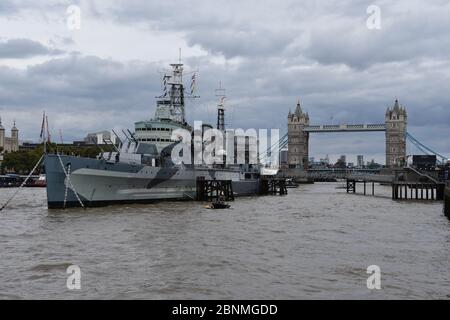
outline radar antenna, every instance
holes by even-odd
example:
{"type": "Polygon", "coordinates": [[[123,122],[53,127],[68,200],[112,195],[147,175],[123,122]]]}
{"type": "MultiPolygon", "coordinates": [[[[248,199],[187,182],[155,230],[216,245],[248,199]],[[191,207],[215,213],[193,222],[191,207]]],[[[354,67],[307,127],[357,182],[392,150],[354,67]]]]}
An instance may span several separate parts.
{"type": "Polygon", "coordinates": [[[184,66],[181,60],[181,48],[180,50],[179,61],[170,65],[173,69],[165,71],[162,77],[163,87],[163,95],[157,97],[158,101],[158,104],[169,106],[171,119],[180,123],[186,124],[185,111],[185,99],[192,99],[199,98],[199,96],[195,95],[196,87],[196,81],[198,70],[188,73],[191,77],[191,82],[189,92],[186,92],[183,82],[183,78],[184,66]]]}
{"type": "Polygon", "coordinates": [[[217,129],[221,131],[225,131],[225,108],[224,104],[226,97],[226,91],[223,87],[222,89],[222,84],[220,80],[219,84],[219,88],[215,90],[215,95],[220,99],[218,104],[217,123],[217,129]]]}

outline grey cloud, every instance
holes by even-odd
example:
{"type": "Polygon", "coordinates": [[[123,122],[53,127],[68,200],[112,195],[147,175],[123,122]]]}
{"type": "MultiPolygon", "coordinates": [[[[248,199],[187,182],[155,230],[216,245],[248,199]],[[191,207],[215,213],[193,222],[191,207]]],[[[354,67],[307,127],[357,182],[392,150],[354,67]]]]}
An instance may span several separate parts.
{"type": "Polygon", "coordinates": [[[267,30],[264,37],[259,37],[258,34],[251,30],[242,28],[238,30],[214,30],[216,31],[206,30],[198,31],[189,33],[188,40],[188,44],[192,46],[197,44],[215,54],[222,54],[228,58],[232,58],[242,56],[271,56],[275,54],[281,54],[292,38],[288,34],[274,32],[270,30],[267,30]]]}
{"type": "Polygon", "coordinates": [[[386,3],[381,9],[381,30],[370,30],[366,28],[365,20],[358,17],[339,17],[334,19],[326,17],[322,19],[322,27],[317,27],[311,31],[309,46],[305,49],[305,55],[309,58],[324,64],[337,64],[342,63],[357,68],[367,68],[378,63],[410,61],[425,58],[446,58],[446,53],[450,48],[450,40],[446,32],[450,27],[448,16],[450,12],[450,6],[435,6],[431,4],[424,8],[405,5],[401,8],[392,8],[386,3]],[[432,21],[428,18],[432,16],[432,21]]]}
{"type": "Polygon", "coordinates": [[[36,56],[49,55],[59,55],[65,52],[58,49],[53,49],[45,46],[38,42],[28,39],[10,39],[8,40],[0,42],[0,59],[4,59],[8,58],[13,59],[19,59],[28,58],[36,56]]]}
{"type": "Polygon", "coordinates": [[[0,9],[4,9],[11,13],[19,13],[22,11],[33,9],[34,10],[59,10],[62,8],[72,4],[80,4],[86,0],[49,0],[45,1],[25,0],[2,0],[0,5],[0,9]]]}
{"type": "Polygon", "coordinates": [[[379,63],[401,62],[424,58],[444,58],[450,47],[450,42],[447,32],[450,27],[448,17],[450,13],[450,4],[444,0],[424,1],[413,0],[393,1],[381,0],[375,3],[381,7],[382,29],[375,31],[368,30],[366,26],[367,15],[366,8],[374,2],[369,0],[347,1],[287,1],[268,2],[252,1],[229,1],[221,3],[206,1],[157,1],[145,2],[135,1],[117,1],[110,11],[105,11],[105,16],[109,16],[121,23],[147,23],[149,27],[160,31],[184,33],[189,45],[199,45],[209,52],[223,54],[227,59],[238,56],[251,58],[283,55],[288,60],[301,56],[323,64],[344,64],[356,68],[363,69],[379,63]]]}
{"type": "Polygon", "coordinates": [[[0,16],[3,16],[10,15],[17,12],[18,10],[16,6],[13,2],[13,1],[8,0],[4,0],[0,2],[0,16]]]}
{"type": "MultiPolygon", "coordinates": [[[[197,120],[215,123],[217,98],[213,95],[220,79],[227,90],[228,98],[226,116],[227,125],[232,128],[280,128],[282,134],[286,131],[287,111],[295,107],[297,96],[301,98],[303,108],[309,112],[313,123],[329,123],[332,115],[334,123],[364,123],[383,122],[385,109],[397,96],[408,109],[410,120],[409,130],[421,140],[441,152],[450,153],[449,139],[434,139],[448,134],[448,123],[450,119],[449,99],[446,93],[445,78],[431,68],[418,79],[392,78],[386,79],[387,70],[374,70],[370,73],[348,69],[344,72],[334,66],[323,66],[315,70],[286,70],[277,68],[277,61],[250,60],[238,68],[211,63],[207,57],[187,59],[185,69],[192,70],[199,66],[198,93],[202,98],[197,101],[188,101],[186,109],[190,121],[197,120]],[[431,123],[434,129],[429,131],[431,123]]],[[[151,63],[124,63],[100,58],[75,55],[71,57],[56,59],[22,70],[4,67],[0,67],[0,113],[17,119],[24,137],[35,140],[39,133],[39,118],[43,109],[48,111],[53,131],[62,128],[66,140],[81,138],[86,132],[117,127],[132,128],[135,121],[151,118],[155,108],[155,98],[160,92],[161,86],[157,70],[163,66],[151,63]]],[[[381,135],[369,134],[354,141],[355,136],[331,135],[318,135],[313,137],[311,149],[316,156],[332,155],[339,152],[371,154],[381,162],[384,146],[381,135]]],[[[409,69],[414,75],[424,71],[419,68],[407,65],[398,71],[409,69]]]]}
{"type": "Polygon", "coordinates": [[[56,35],[51,39],[49,40],[49,44],[55,47],[64,46],[70,46],[75,45],[75,42],[72,37],[63,37],[56,35]]]}
{"type": "Polygon", "coordinates": [[[39,128],[38,120],[42,110],[46,110],[50,118],[51,126],[62,129],[68,139],[77,139],[89,130],[108,129],[117,126],[132,128],[133,122],[143,118],[150,118],[154,99],[159,92],[160,84],[158,80],[157,66],[152,64],[134,63],[124,63],[93,57],[74,56],[52,60],[23,70],[5,67],[0,67],[0,113],[5,119],[7,116],[16,118],[22,129],[22,137],[35,140],[38,136],[39,128]]]}
{"type": "Polygon", "coordinates": [[[263,4],[259,1],[237,1],[217,2],[196,0],[194,1],[176,1],[172,2],[162,1],[143,2],[139,1],[115,1],[116,5],[108,13],[117,21],[123,23],[147,23],[150,28],[168,32],[180,32],[185,34],[189,46],[198,45],[205,50],[215,54],[223,54],[227,59],[239,56],[269,56],[281,54],[295,38],[298,31],[285,24],[284,20],[275,13],[284,7],[283,3],[267,3],[263,4]]]}

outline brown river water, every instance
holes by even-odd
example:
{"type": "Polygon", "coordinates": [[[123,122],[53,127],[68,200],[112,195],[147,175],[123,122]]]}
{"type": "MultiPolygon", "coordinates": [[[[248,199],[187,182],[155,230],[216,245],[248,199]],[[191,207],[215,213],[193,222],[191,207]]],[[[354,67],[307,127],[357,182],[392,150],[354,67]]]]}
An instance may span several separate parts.
{"type": "MultiPolygon", "coordinates": [[[[45,189],[23,189],[9,207],[0,213],[0,299],[301,299],[448,299],[450,295],[450,222],[442,213],[442,202],[395,202],[390,199],[390,187],[376,186],[376,196],[349,195],[335,183],[319,183],[314,185],[304,185],[297,189],[289,189],[288,196],[272,196],[235,199],[230,210],[208,210],[198,202],[164,202],[148,205],[132,205],[87,209],[47,210],[45,189]],[[68,290],[66,283],[68,276],[66,270],[69,265],[78,265],[81,271],[81,290],[68,290]],[[381,270],[381,290],[368,290],[366,283],[369,276],[366,271],[369,265],[378,265],[381,270]]],[[[0,189],[0,206],[13,193],[14,189],[0,189]]]]}

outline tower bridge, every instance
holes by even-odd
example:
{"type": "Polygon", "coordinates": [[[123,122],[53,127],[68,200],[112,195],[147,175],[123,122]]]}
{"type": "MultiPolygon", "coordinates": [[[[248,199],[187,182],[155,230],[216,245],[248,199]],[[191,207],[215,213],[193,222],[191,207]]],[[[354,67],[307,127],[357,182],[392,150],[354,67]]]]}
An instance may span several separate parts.
{"type": "Polygon", "coordinates": [[[392,108],[387,108],[385,115],[385,124],[359,124],[319,125],[310,125],[310,119],[308,113],[303,112],[299,101],[293,114],[289,110],[288,119],[288,131],[287,135],[288,155],[288,164],[290,168],[306,168],[309,157],[309,137],[311,133],[357,132],[385,132],[386,140],[386,167],[394,167],[403,165],[406,161],[407,118],[407,114],[406,109],[399,104],[397,99],[392,108]]]}

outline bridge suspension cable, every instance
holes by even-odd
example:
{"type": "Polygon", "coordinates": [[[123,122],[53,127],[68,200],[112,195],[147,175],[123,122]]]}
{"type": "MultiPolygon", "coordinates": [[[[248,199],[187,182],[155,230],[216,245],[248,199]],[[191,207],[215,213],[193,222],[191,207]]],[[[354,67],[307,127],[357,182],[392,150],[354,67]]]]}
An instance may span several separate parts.
{"type": "Polygon", "coordinates": [[[431,155],[436,155],[439,160],[440,158],[439,162],[444,163],[448,161],[449,159],[441,154],[438,153],[426,146],[414,137],[409,133],[407,131],[406,135],[407,139],[420,150],[426,154],[431,155]]]}
{"type": "Polygon", "coordinates": [[[288,134],[286,133],[285,135],[280,138],[278,142],[275,143],[269,147],[264,155],[260,155],[260,163],[265,163],[263,164],[271,163],[272,157],[272,153],[278,151],[279,151],[287,146],[288,142],[288,134]]]}

